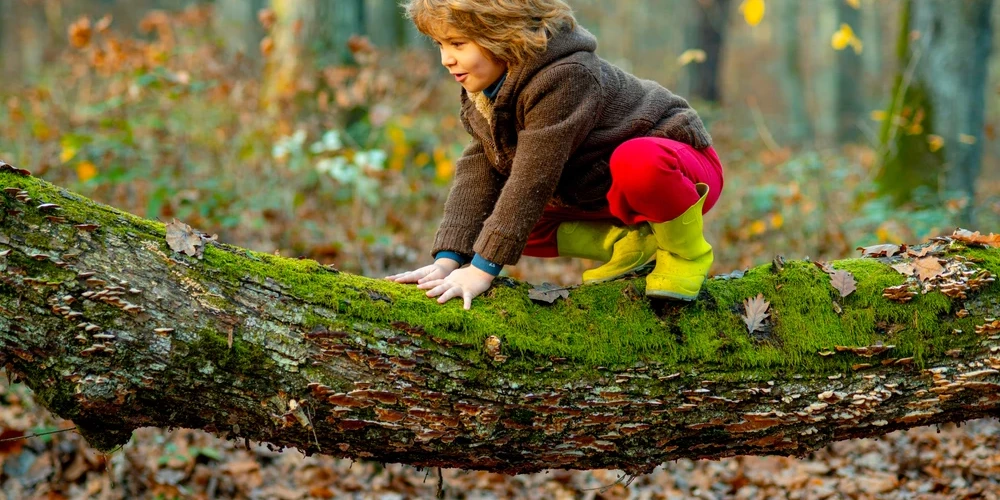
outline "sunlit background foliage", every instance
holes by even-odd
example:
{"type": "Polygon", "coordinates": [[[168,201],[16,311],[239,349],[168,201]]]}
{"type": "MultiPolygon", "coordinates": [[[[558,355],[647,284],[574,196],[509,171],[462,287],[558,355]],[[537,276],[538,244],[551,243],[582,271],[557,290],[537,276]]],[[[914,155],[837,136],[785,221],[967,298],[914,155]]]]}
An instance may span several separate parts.
{"type": "MultiPolygon", "coordinates": [[[[4,31],[0,158],[93,198],[150,218],[178,218],[229,243],[332,263],[346,270],[373,276],[425,262],[455,160],[468,138],[457,119],[458,87],[445,77],[426,41],[407,26],[377,24],[370,7],[348,34],[332,34],[293,2],[243,2],[244,6],[176,1],[116,2],[7,2],[5,26],[14,19],[31,20],[4,31]],[[225,15],[249,16],[234,28],[225,15]],[[329,49],[339,39],[344,51],[329,49]]],[[[880,147],[878,132],[885,119],[905,122],[902,134],[920,130],[919,109],[886,116],[898,65],[892,33],[898,28],[901,1],[846,1],[846,8],[858,11],[856,26],[838,22],[838,2],[807,2],[788,14],[788,2],[747,0],[722,12],[708,8],[710,27],[725,34],[717,70],[718,98],[708,102],[693,85],[693,66],[709,64],[704,49],[691,45],[696,6],[687,1],[574,2],[581,23],[600,37],[600,54],[643,77],[655,79],[691,99],[709,124],[728,175],[722,202],[709,214],[708,229],[717,254],[715,273],[768,261],[773,254],[830,259],[852,255],[856,246],[880,242],[915,242],[958,226],[956,215],[968,201],[940,190],[916,189],[899,205],[876,192],[880,147]],[[846,51],[860,78],[851,104],[866,110],[854,121],[840,126],[836,115],[848,106],[837,100],[836,74],[846,51]],[[795,45],[799,57],[787,68],[788,43],[795,45]]],[[[997,146],[990,139],[997,114],[995,71],[989,89],[983,169],[977,183],[975,227],[988,230],[998,221],[997,146]]],[[[527,260],[507,271],[516,277],[572,283],[585,262],[527,260]]],[[[315,17],[335,26],[345,14],[335,10],[315,17]]],[[[953,147],[934,135],[927,148],[953,147]]]]}

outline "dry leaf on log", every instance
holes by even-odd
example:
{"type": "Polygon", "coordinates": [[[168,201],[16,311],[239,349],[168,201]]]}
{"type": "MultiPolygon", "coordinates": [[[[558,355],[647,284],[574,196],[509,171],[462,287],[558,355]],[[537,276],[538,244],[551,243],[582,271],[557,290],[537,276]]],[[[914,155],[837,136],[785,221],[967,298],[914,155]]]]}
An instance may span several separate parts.
{"type": "Polygon", "coordinates": [[[551,304],[560,298],[567,298],[570,296],[567,288],[554,285],[550,283],[542,283],[529,291],[528,295],[531,300],[551,304]]]}
{"type": "Polygon", "coordinates": [[[166,240],[172,251],[184,253],[190,256],[195,256],[200,259],[203,253],[205,240],[212,241],[217,240],[217,234],[210,237],[206,237],[186,224],[174,219],[170,223],[166,224],[166,240]]]}
{"type": "Polygon", "coordinates": [[[919,259],[914,263],[919,277],[921,281],[927,281],[939,275],[944,272],[944,268],[940,263],[937,257],[930,256],[919,259]]]}
{"type": "Polygon", "coordinates": [[[769,302],[764,299],[763,295],[760,292],[756,297],[744,300],[744,306],[746,313],[742,317],[748,328],[749,333],[753,333],[762,326],[763,322],[770,314],[766,312],[769,306],[769,302]]]}
{"type": "Polygon", "coordinates": [[[814,264],[826,273],[831,274],[836,271],[831,265],[826,262],[822,261],[815,261],[814,264]]]}
{"type": "Polygon", "coordinates": [[[951,237],[956,240],[969,244],[980,245],[986,247],[1000,247],[1000,234],[994,234],[991,232],[988,236],[982,235],[979,231],[973,232],[962,229],[957,229],[951,237]]]}
{"type": "Polygon", "coordinates": [[[896,254],[905,251],[907,246],[903,245],[889,244],[881,244],[865,247],[857,247],[857,250],[862,250],[862,257],[891,257],[896,254]]]}
{"type": "Polygon", "coordinates": [[[853,276],[850,272],[843,270],[837,270],[831,274],[831,282],[834,288],[839,292],[841,297],[846,297],[856,290],[856,282],[853,276]]]}
{"type": "Polygon", "coordinates": [[[893,265],[891,267],[898,272],[906,276],[912,276],[916,271],[916,270],[912,263],[908,262],[901,262],[893,265]]]}

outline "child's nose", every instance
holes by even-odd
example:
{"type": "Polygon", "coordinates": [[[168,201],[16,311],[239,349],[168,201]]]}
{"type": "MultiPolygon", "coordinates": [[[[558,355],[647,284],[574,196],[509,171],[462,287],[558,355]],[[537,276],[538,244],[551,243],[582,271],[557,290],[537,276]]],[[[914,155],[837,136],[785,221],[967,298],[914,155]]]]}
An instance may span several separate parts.
{"type": "Polygon", "coordinates": [[[440,52],[441,58],[441,64],[447,67],[456,64],[455,58],[449,54],[442,48],[440,52]]]}

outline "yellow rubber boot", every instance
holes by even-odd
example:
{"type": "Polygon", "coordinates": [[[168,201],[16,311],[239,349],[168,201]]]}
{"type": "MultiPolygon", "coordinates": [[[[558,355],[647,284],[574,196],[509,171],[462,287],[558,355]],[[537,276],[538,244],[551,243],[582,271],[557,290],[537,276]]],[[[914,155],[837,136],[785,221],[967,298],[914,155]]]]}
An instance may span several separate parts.
{"type": "Polygon", "coordinates": [[[641,267],[654,259],[657,251],[657,243],[648,224],[643,224],[636,226],[617,226],[607,222],[574,221],[561,223],[557,230],[557,247],[560,256],[575,257],[606,261],[602,266],[583,272],[583,280],[584,284],[593,284],[611,280],[620,277],[641,267]]]}
{"type": "Polygon", "coordinates": [[[714,259],[712,248],[703,235],[703,225],[702,210],[709,191],[709,185],[700,183],[695,186],[701,198],[676,219],[660,223],[650,223],[658,245],[655,268],[646,278],[646,293],[647,297],[676,299],[692,301],[696,299],[714,259]]]}

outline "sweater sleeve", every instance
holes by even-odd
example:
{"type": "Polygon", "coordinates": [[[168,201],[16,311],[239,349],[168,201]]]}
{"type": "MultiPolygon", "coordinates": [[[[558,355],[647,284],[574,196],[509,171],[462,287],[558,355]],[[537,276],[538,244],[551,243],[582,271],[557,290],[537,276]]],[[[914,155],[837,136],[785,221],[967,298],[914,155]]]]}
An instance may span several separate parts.
{"type": "Polygon", "coordinates": [[[697,113],[686,100],[681,97],[667,91],[671,105],[659,127],[664,133],[667,138],[688,144],[698,149],[703,149],[712,145],[712,140],[710,134],[697,113]]]}
{"type": "Polygon", "coordinates": [[[499,173],[491,165],[479,140],[473,136],[473,140],[456,163],[455,176],[445,204],[443,217],[437,232],[431,254],[435,255],[442,251],[449,251],[464,255],[474,255],[473,244],[483,225],[484,220],[489,216],[499,195],[503,180],[499,173]]]}
{"type": "Polygon", "coordinates": [[[491,215],[485,221],[473,249],[485,259],[500,264],[513,264],[517,262],[527,242],[530,232],[537,222],[554,193],[565,166],[571,155],[582,143],[598,120],[603,102],[601,86],[597,79],[585,66],[575,63],[565,63],[546,69],[544,78],[535,77],[522,91],[518,99],[519,110],[523,117],[523,129],[518,132],[517,144],[509,176],[500,193],[491,215]]]}

